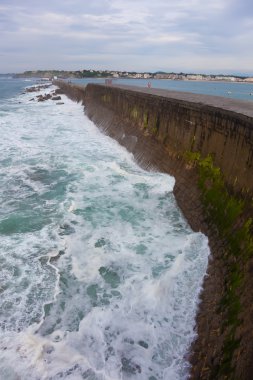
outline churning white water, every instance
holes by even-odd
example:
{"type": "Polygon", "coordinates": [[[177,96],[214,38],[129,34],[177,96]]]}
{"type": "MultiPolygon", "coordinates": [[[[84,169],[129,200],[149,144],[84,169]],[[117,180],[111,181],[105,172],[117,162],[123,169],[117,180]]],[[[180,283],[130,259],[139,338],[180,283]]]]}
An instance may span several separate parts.
{"type": "Polygon", "coordinates": [[[194,336],[194,324],[199,290],[206,270],[209,251],[206,237],[199,233],[193,233],[177,207],[173,194],[174,179],[168,175],[142,170],[135,162],[132,156],[116,142],[104,135],[84,116],[82,107],[63,96],[64,105],[57,105],[52,101],[43,102],[29,101],[31,94],[24,94],[13,98],[3,100],[0,105],[0,126],[1,130],[0,153],[0,202],[1,206],[0,227],[1,240],[0,253],[0,379],[7,380],[17,379],[118,380],[122,379],[149,380],[166,380],[187,379],[188,370],[187,351],[194,336]]]}

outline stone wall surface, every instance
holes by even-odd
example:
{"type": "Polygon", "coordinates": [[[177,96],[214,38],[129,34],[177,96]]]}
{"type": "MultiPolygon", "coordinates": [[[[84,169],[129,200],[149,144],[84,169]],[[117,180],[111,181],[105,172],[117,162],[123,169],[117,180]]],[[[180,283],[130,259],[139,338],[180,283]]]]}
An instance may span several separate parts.
{"type": "MultiPolygon", "coordinates": [[[[178,204],[194,231],[203,231],[208,236],[211,253],[207,274],[204,281],[196,323],[196,339],[190,350],[189,359],[192,365],[191,379],[251,379],[253,371],[253,263],[252,255],[246,255],[246,239],[251,249],[252,235],[252,226],[248,228],[252,215],[253,177],[252,173],[253,157],[252,151],[253,147],[253,113],[249,105],[242,102],[227,102],[222,99],[212,99],[203,95],[203,98],[185,94],[173,94],[158,90],[152,91],[111,86],[89,85],[85,88],[61,82],[55,82],[72,100],[83,102],[87,116],[101,129],[131,151],[138,162],[146,169],[157,169],[175,176],[176,180],[174,191],[178,204]],[[225,185],[228,189],[224,198],[241,210],[230,228],[220,232],[221,227],[210,215],[203,198],[203,192],[199,185],[200,173],[196,165],[184,158],[188,152],[197,153],[204,158],[211,154],[215,165],[224,177],[225,185]],[[240,237],[239,246],[230,238],[234,235],[240,237]],[[233,247],[237,253],[230,254],[233,247]],[[224,109],[218,106],[224,102],[224,109]],[[244,208],[237,206],[243,204],[244,208]]],[[[230,214],[226,212],[222,217],[229,218],[230,214]]]]}

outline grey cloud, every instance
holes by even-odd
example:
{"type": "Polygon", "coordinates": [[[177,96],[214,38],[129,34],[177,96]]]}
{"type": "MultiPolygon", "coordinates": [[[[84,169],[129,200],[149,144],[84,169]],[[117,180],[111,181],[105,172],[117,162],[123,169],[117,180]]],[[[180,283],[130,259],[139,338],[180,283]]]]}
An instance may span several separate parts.
{"type": "Polygon", "coordinates": [[[231,0],[231,5],[230,10],[231,8],[231,14],[233,14],[236,18],[243,17],[241,18],[246,18],[253,17],[253,4],[252,0],[245,0],[241,1],[237,0],[231,0]]]}
{"type": "Polygon", "coordinates": [[[202,72],[210,71],[210,69],[233,65],[238,70],[253,58],[253,54],[246,46],[252,44],[253,34],[250,19],[252,9],[251,0],[211,0],[207,3],[202,0],[127,0],[102,0],[90,2],[82,0],[46,0],[38,2],[33,0],[1,0],[0,9],[0,28],[2,37],[0,41],[0,52],[6,52],[0,63],[0,72],[8,70],[10,60],[15,56],[16,71],[20,71],[27,61],[27,68],[43,66],[47,69],[47,62],[56,67],[64,65],[66,69],[83,68],[87,65],[97,67],[106,64],[108,68],[152,70],[161,69],[174,71],[177,61],[181,71],[183,62],[185,71],[197,69],[197,62],[203,62],[202,72]],[[239,51],[245,62],[235,61],[239,51]]]}

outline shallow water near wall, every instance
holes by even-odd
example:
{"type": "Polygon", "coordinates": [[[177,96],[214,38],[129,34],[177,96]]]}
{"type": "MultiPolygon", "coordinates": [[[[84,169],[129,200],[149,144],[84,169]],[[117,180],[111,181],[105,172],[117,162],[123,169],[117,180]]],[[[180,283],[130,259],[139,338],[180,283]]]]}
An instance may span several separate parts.
{"type": "Polygon", "coordinates": [[[187,351],[194,336],[194,322],[199,291],[206,270],[209,251],[206,236],[192,231],[177,207],[173,194],[174,178],[157,172],[148,172],[140,168],[129,153],[116,142],[104,135],[85,116],[81,106],[62,96],[64,105],[57,105],[52,101],[42,102],[30,101],[34,94],[13,95],[1,98],[0,109],[1,140],[0,145],[0,192],[1,204],[0,231],[1,236],[0,259],[1,264],[0,279],[0,379],[81,379],[96,380],[109,379],[163,380],[187,379],[188,370],[187,351]]]}

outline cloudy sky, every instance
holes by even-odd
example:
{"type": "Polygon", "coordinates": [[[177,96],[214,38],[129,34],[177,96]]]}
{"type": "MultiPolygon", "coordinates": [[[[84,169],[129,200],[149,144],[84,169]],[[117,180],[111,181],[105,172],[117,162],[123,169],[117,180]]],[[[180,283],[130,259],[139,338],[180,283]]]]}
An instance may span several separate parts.
{"type": "Polygon", "coordinates": [[[0,0],[0,72],[19,72],[36,69],[58,69],[75,70],[88,68],[135,71],[176,71],[212,73],[238,73],[253,74],[253,0],[247,0],[53,0],[0,0]]]}

